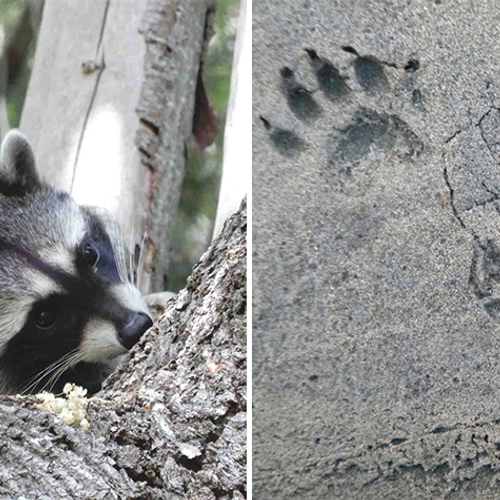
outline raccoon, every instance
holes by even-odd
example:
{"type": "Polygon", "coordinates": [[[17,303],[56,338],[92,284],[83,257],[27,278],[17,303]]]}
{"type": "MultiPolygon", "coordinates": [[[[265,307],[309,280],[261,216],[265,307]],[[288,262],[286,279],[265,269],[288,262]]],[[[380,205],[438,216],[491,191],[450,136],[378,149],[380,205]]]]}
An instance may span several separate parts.
{"type": "Polygon", "coordinates": [[[33,393],[45,390],[60,392],[67,381],[83,386],[91,393],[97,392],[103,381],[117,365],[120,357],[127,352],[152,325],[147,307],[138,289],[132,284],[126,262],[126,251],[117,222],[106,210],[77,204],[68,193],[60,191],[42,180],[36,170],[34,156],[29,142],[21,132],[12,129],[5,137],[0,148],[0,393],[33,393]]]}

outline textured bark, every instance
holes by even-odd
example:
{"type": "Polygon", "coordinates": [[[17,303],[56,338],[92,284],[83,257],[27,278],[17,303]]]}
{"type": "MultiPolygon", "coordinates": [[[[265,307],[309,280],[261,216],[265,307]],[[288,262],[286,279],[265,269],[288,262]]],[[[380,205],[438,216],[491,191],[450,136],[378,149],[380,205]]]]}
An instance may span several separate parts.
{"type": "Polygon", "coordinates": [[[160,291],[165,288],[170,246],[164,244],[172,233],[185,166],[185,143],[192,133],[195,91],[204,44],[207,17],[211,4],[208,0],[192,0],[181,2],[173,0],[149,0],[141,30],[144,34],[146,45],[144,80],[137,111],[141,125],[136,138],[136,143],[141,153],[141,161],[151,169],[148,239],[146,249],[146,271],[152,282],[140,285],[143,290],[160,291]]]}
{"type": "Polygon", "coordinates": [[[101,391],[89,404],[90,429],[86,432],[61,423],[56,416],[35,407],[35,397],[0,397],[0,498],[23,497],[27,498],[158,499],[190,498],[195,499],[244,499],[246,475],[246,205],[245,201],[240,211],[229,219],[221,235],[202,257],[183,291],[169,303],[158,325],[150,331],[132,351],[125,366],[109,379],[101,391]]]}

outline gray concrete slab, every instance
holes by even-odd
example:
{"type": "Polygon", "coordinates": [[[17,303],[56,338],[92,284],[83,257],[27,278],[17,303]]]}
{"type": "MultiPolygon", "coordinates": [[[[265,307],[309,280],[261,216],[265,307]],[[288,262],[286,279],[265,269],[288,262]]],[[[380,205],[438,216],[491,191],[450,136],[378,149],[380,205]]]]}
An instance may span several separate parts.
{"type": "Polygon", "coordinates": [[[377,1],[285,0],[278,2],[253,0],[253,97],[254,119],[253,156],[253,336],[254,398],[253,457],[254,499],[407,498],[491,499],[500,497],[500,413],[499,409],[500,377],[500,11],[496,3],[487,1],[377,1]]]}

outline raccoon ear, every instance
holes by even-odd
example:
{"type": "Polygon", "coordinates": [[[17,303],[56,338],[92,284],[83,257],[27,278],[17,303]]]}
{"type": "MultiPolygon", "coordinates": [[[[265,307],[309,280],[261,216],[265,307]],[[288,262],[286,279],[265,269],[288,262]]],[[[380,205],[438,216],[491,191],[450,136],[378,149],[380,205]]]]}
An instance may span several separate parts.
{"type": "Polygon", "coordinates": [[[22,195],[37,190],[41,185],[40,179],[36,170],[34,157],[32,149],[26,137],[18,129],[13,129],[6,134],[0,147],[0,193],[7,196],[22,195]]]}

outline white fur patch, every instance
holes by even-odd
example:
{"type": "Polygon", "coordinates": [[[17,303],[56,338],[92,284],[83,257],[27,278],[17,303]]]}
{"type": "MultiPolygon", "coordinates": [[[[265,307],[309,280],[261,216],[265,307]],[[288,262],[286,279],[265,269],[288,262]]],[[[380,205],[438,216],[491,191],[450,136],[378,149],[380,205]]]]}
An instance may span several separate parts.
{"type": "Polygon", "coordinates": [[[86,221],[78,206],[73,200],[69,200],[71,205],[67,210],[63,232],[63,240],[66,246],[70,250],[76,248],[85,236],[87,229],[86,221]]]}
{"type": "Polygon", "coordinates": [[[139,291],[135,286],[130,283],[121,283],[123,284],[116,285],[111,288],[111,292],[115,297],[118,302],[123,306],[135,312],[144,312],[149,314],[148,309],[143,297],[139,291]]]}
{"type": "Polygon", "coordinates": [[[0,317],[0,354],[2,353],[8,341],[16,335],[23,327],[26,321],[33,302],[33,298],[25,297],[24,300],[20,300],[19,297],[12,298],[3,296],[0,300],[0,308],[4,311],[8,311],[8,313],[3,313],[0,317]]]}
{"type": "Polygon", "coordinates": [[[48,264],[58,268],[72,275],[76,275],[76,267],[74,263],[74,255],[68,249],[61,245],[59,245],[54,247],[43,250],[39,252],[39,255],[42,260],[48,264]]]}
{"type": "Polygon", "coordinates": [[[83,340],[78,350],[80,351],[82,361],[94,362],[112,358],[124,354],[129,351],[119,342],[117,335],[117,331],[114,325],[110,322],[97,318],[93,318],[88,323],[83,333],[83,340]]]}
{"type": "Polygon", "coordinates": [[[29,295],[33,301],[45,298],[55,293],[61,293],[62,291],[61,287],[51,278],[45,274],[34,269],[27,269],[27,270],[24,276],[30,283],[30,291],[29,295]]]}
{"type": "MultiPolygon", "coordinates": [[[[93,318],[88,323],[82,335],[83,340],[79,348],[83,361],[98,361],[115,357],[129,352],[120,342],[118,338],[118,333],[115,327],[111,322],[98,318],[93,318]]],[[[145,312],[149,314],[147,307],[142,296],[137,288],[128,282],[127,284],[114,285],[111,290],[118,302],[123,306],[135,312],[145,312]]]]}

